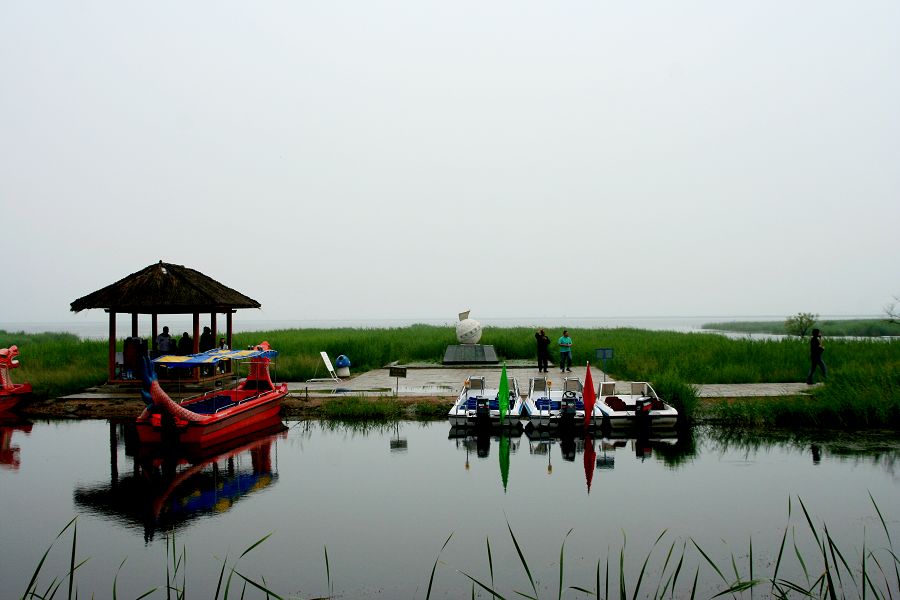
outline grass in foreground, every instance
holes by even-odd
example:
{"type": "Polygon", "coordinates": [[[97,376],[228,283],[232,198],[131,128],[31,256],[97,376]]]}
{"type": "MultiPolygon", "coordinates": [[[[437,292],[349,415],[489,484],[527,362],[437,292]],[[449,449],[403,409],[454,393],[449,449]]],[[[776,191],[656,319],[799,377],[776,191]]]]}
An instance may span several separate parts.
{"type": "MultiPolygon", "coordinates": [[[[546,597],[629,598],[697,598],[737,597],[810,598],[858,598],[893,599],[900,593],[900,562],[888,525],[876,501],[870,494],[879,539],[873,543],[864,528],[861,540],[848,544],[833,538],[826,524],[817,525],[801,499],[796,498],[799,525],[790,521],[795,511],[793,498],[788,501],[788,517],[777,553],[772,548],[765,554],[778,557],[760,562],[766,569],[761,573],[751,537],[747,550],[732,551],[726,565],[716,561],[694,538],[674,539],[663,530],[645,554],[634,558],[627,551],[627,538],[624,532],[619,550],[609,549],[605,557],[598,558],[592,581],[572,583],[566,574],[566,542],[573,529],[564,534],[558,556],[558,578],[546,597]]],[[[507,529],[522,571],[517,582],[513,573],[495,571],[490,538],[486,539],[486,573],[473,573],[455,569],[440,558],[454,535],[450,534],[439,549],[428,578],[425,599],[429,599],[440,576],[442,587],[460,596],[503,598],[519,596],[537,600],[548,586],[537,582],[525,553],[507,520],[507,529]],[[443,582],[449,569],[456,578],[456,584],[443,582]]],[[[26,585],[22,600],[40,598],[53,599],[65,588],[68,598],[89,595],[78,586],[77,571],[87,561],[78,557],[76,519],[66,525],[42,557],[26,585]],[[67,573],[41,582],[43,565],[55,544],[70,529],[72,538],[67,573]]],[[[248,554],[263,544],[272,532],[248,546],[236,559],[223,558],[216,582],[214,600],[233,598],[285,598],[262,578],[257,579],[242,570],[239,563],[248,554]]],[[[136,598],[185,598],[188,587],[185,548],[179,553],[174,534],[166,539],[165,581],[136,598]]],[[[326,598],[336,597],[327,548],[324,549],[326,598]]],[[[124,559],[111,579],[112,597],[116,599],[118,582],[126,563],[124,559]]],[[[100,589],[90,592],[100,596],[100,589]]]]}

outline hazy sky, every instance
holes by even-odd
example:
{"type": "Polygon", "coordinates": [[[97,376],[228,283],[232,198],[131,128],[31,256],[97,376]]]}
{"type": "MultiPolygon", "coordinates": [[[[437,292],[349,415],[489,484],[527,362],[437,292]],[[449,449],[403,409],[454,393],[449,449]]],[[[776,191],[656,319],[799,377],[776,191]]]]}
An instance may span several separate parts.
{"type": "Polygon", "coordinates": [[[122,2],[1,0],[0,5],[0,250],[3,276],[0,322],[84,320],[68,312],[69,302],[160,260],[193,267],[261,302],[263,309],[238,316],[270,319],[441,318],[471,307],[473,317],[714,315],[879,314],[900,288],[900,3],[872,1],[456,1],[122,2]]]}

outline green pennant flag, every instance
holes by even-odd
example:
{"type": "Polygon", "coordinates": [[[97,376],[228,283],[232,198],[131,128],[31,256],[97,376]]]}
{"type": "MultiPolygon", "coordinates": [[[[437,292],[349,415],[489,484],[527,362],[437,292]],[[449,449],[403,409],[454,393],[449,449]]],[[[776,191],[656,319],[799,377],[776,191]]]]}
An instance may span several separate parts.
{"type": "Polygon", "coordinates": [[[498,401],[500,417],[500,425],[504,425],[509,402],[509,387],[505,363],[504,361],[502,368],[502,371],[500,381],[500,385],[498,393],[498,401]]]}

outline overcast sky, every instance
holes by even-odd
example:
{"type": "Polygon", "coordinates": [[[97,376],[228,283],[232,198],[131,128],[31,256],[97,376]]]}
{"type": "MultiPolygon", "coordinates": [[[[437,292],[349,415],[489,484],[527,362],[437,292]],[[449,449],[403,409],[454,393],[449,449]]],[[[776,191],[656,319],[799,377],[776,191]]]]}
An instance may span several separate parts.
{"type": "Polygon", "coordinates": [[[471,307],[473,317],[589,317],[699,315],[878,314],[900,291],[900,7],[897,1],[696,1],[630,2],[521,0],[212,2],[30,1],[0,1],[0,253],[2,268],[0,322],[102,320],[103,313],[69,314],[69,302],[160,260],[195,268],[261,302],[262,310],[240,314],[268,319],[442,318],[471,307]]]}

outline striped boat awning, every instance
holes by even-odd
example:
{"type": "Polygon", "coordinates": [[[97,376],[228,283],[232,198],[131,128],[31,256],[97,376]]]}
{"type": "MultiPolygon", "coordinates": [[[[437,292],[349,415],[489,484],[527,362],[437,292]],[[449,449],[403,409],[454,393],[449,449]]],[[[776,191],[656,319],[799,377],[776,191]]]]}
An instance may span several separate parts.
{"type": "Polygon", "coordinates": [[[214,349],[202,353],[180,356],[182,355],[163,355],[152,360],[156,364],[161,364],[175,368],[192,368],[205,365],[213,364],[223,360],[245,360],[259,357],[268,358],[277,358],[278,352],[274,350],[232,350],[214,349]]]}

